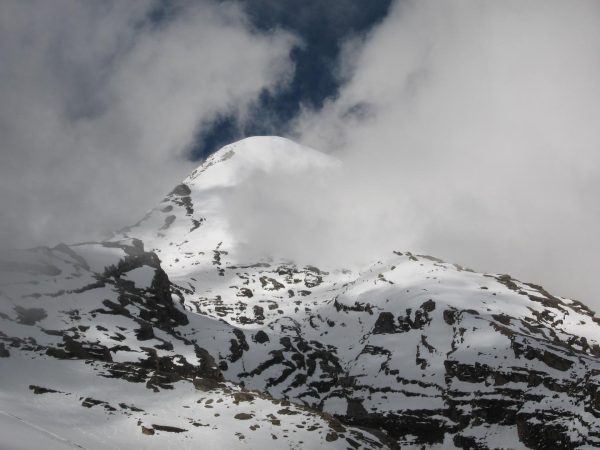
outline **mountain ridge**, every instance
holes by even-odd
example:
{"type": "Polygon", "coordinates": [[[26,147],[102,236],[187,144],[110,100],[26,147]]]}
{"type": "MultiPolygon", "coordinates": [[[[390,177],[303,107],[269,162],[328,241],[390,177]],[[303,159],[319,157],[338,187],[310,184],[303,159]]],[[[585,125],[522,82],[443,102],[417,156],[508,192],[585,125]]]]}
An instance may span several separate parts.
{"type": "MultiPolygon", "coordinates": [[[[47,423],[23,398],[62,398],[54,402],[71,417],[77,403],[70,400],[80,393],[79,404],[93,415],[76,421],[84,429],[93,419],[119,430],[121,438],[110,441],[121,446],[158,446],[168,442],[187,447],[199,438],[230,448],[272,445],[282,448],[329,446],[335,448],[581,448],[600,445],[600,320],[583,304],[501,274],[481,274],[430,256],[394,251],[358,269],[298,265],[288,260],[268,258],[248,261],[222,214],[228,191],[241,188],[252,170],[282,174],[336,168],[337,160],[281,138],[260,137],[227,146],[206,160],[139,222],[103,242],[35,249],[3,256],[0,308],[0,373],[22,400],[5,388],[0,391],[5,406],[54,433],[64,433],[66,424],[47,423]],[[56,378],[65,371],[60,364],[80,372],[82,379],[72,375],[74,392],[56,378]],[[100,380],[110,399],[82,385],[83,376],[100,380]],[[167,412],[148,403],[152,394],[175,405],[167,412]],[[14,373],[21,366],[38,373],[20,379],[14,373]],[[43,382],[45,368],[56,376],[43,382]],[[211,433],[195,423],[210,423],[211,433]]],[[[102,443],[75,432],[64,439],[96,448],[102,443]]],[[[40,412],[51,410],[53,403],[35,400],[40,412]]]]}

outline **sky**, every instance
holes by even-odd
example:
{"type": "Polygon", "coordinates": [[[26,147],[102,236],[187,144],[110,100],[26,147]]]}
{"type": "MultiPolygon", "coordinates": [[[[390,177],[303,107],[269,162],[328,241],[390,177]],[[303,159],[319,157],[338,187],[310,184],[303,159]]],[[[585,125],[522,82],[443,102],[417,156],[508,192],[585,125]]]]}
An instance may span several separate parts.
{"type": "Polygon", "coordinates": [[[202,159],[218,148],[247,136],[260,135],[289,135],[292,130],[291,124],[302,108],[320,109],[326,100],[337,95],[343,81],[338,66],[340,54],[347,40],[364,35],[384,19],[391,5],[391,0],[372,0],[368,2],[353,0],[338,0],[334,2],[315,0],[298,1],[294,0],[275,1],[271,0],[247,0],[239,2],[252,26],[260,32],[270,32],[275,29],[281,28],[299,37],[301,41],[290,51],[290,58],[294,66],[294,72],[284,87],[276,92],[262,92],[254,102],[246,115],[242,117],[234,113],[224,113],[199,132],[191,153],[193,159],[202,159]]]}
{"type": "MultiPolygon", "coordinates": [[[[274,251],[301,259],[350,261],[374,257],[393,249],[426,253],[482,271],[509,273],[523,280],[539,283],[560,295],[573,296],[600,310],[600,297],[595,286],[599,265],[600,177],[600,6],[596,1],[371,1],[349,0],[330,2],[281,0],[159,2],[150,0],[93,2],[58,0],[53,2],[8,0],[0,2],[0,246],[27,246],[77,241],[135,221],[205,157],[223,145],[245,136],[268,134],[285,136],[341,159],[344,169],[327,181],[308,178],[276,184],[280,198],[295,199],[293,208],[279,209],[277,202],[262,202],[263,210],[236,225],[240,232],[260,244],[267,235],[274,251]],[[279,233],[273,219],[285,215],[287,230],[279,233]],[[290,236],[311,245],[292,246],[290,236]]],[[[271,191],[275,185],[263,180],[234,203],[240,208],[271,191]]]]}

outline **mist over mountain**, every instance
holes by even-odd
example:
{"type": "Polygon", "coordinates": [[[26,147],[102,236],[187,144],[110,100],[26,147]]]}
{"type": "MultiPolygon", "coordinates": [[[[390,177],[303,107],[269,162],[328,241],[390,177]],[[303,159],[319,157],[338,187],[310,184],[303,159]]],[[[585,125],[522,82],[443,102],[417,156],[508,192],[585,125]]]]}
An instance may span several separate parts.
{"type": "MultiPolygon", "coordinates": [[[[354,0],[339,2],[218,2],[108,1],[103,5],[75,0],[53,2],[7,0],[0,5],[0,123],[0,247],[25,247],[104,238],[108,232],[143,215],[169,188],[221,145],[252,134],[279,134],[343,160],[343,170],[333,178],[298,184],[310,197],[288,185],[280,194],[297,200],[288,210],[299,233],[323,223],[326,231],[337,225],[335,235],[362,240],[351,252],[376,254],[397,236],[399,245],[496,272],[511,272],[599,308],[595,277],[600,241],[595,230],[600,219],[597,128],[600,31],[600,8],[594,0],[558,1],[457,2],[375,1],[366,6],[354,0]],[[365,213],[356,214],[355,198],[365,213]]],[[[342,238],[331,238],[315,258],[349,249],[342,238]]],[[[242,231],[259,243],[264,241],[259,229],[268,229],[269,220],[242,231]]],[[[269,205],[280,223],[288,219],[275,205],[269,205]]],[[[259,181],[249,189],[270,189],[259,181]]],[[[303,247],[284,251],[303,253],[303,247]]]]}
{"type": "Polygon", "coordinates": [[[0,6],[0,449],[210,448],[461,449],[583,449],[600,447],[600,299],[597,286],[600,210],[600,3],[594,0],[419,1],[415,0],[338,0],[334,2],[279,0],[102,0],[2,0],[0,6]]]}
{"type": "Polygon", "coordinates": [[[251,137],[224,147],[205,160],[137,222],[119,230],[105,240],[3,252],[0,257],[0,428],[5,448],[43,446],[49,448],[196,448],[200,442],[213,448],[451,448],[508,448],[565,449],[598,447],[600,404],[600,319],[584,303],[552,294],[538,284],[520,281],[506,274],[484,273],[391,245],[374,259],[341,246],[364,248],[360,236],[337,243],[335,234],[320,235],[331,225],[313,222],[331,205],[310,204],[315,184],[335,181],[344,164],[335,158],[280,137],[251,137]],[[274,220],[265,230],[256,230],[264,212],[274,220]],[[310,253],[332,255],[310,262],[310,253]],[[301,199],[288,196],[292,185],[301,199]]]}

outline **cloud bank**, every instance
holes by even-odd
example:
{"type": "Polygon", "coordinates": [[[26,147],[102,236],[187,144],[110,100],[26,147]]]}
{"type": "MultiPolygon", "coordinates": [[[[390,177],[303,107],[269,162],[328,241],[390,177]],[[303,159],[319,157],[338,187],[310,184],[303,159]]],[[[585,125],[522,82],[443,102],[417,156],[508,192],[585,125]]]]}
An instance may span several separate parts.
{"type": "Polygon", "coordinates": [[[158,2],[148,0],[95,2],[73,0],[33,1],[7,0],[0,5],[0,169],[0,245],[23,246],[92,238],[98,230],[110,230],[135,221],[196,164],[187,160],[186,152],[197,134],[220,114],[242,114],[263,90],[277,90],[294,71],[288,55],[296,42],[290,35],[276,31],[259,34],[251,28],[240,8],[231,3],[197,2],[179,2],[177,7],[161,11],[158,2]]]}
{"type": "Polygon", "coordinates": [[[596,308],[600,308],[596,282],[600,244],[597,228],[600,221],[600,83],[600,4],[591,1],[559,2],[514,1],[496,2],[413,2],[397,2],[384,22],[367,35],[348,40],[338,72],[345,82],[338,97],[327,102],[321,110],[305,110],[295,125],[295,137],[299,142],[330,153],[343,161],[343,168],[333,173],[255,180],[237,194],[236,208],[248,207],[243,220],[233,220],[237,234],[260,251],[291,257],[301,262],[345,264],[379,258],[394,249],[426,253],[485,272],[508,273],[527,281],[541,283],[558,294],[581,299],[596,308]]]}
{"type": "Polygon", "coordinates": [[[368,36],[348,42],[340,72],[348,80],[338,97],[319,111],[306,111],[297,124],[296,135],[302,142],[340,156],[348,167],[342,188],[333,192],[344,203],[353,189],[364,197],[356,199],[356,214],[374,220],[355,223],[356,232],[387,237],[358,248],[358,252],[375,254],[389,246],[428,253],[481,270],[512,273],[527,280],[541,282],[563,295],[576,296],[598,308],[600,303],[596,282],[598,268],[600,208],[600,4],[592,1],[418,2],[397,2],[386,20],[368,36]]]}
{"type": "MultiPolygon", "coordinates": [[[[504,272],[544,285],[559,294],[573,296],[600,310],[595,284],[600,248],[600,151],[600,5],[594,1],[510,1],[397,1],[382,24],[345,42],[343,56],[335,71],[343,85],[336,97],[317,110],[305,109],[297,120],[291,137],[343,160],[343,167],[331,172],[256,179],[231,197],[234,231],[260,253],[274,254],[307,262],[345,264],[377,258],[393,249],[427,253],[483,271],[504,272]]],[[[119,227],[134,221],[195,166],[185,156],[194,139],[218,117],[232,113],[243,119],[263,89],[274,91],[286,85],[294,69],[288,54],[298,41],[283,32],[260,33],[252,29],[239,7],[227,2],[184,2],[155,21],[155,2],[21,2],[14,0],[0,4],[0,136],[0,244],[29,245],[87,238],[98,229],[119,227]]]]}

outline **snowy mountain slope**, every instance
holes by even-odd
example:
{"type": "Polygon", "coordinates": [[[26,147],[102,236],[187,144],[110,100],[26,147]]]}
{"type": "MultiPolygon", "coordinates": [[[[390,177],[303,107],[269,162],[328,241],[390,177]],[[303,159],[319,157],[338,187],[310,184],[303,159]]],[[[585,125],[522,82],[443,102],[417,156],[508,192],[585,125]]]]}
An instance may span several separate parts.
{"type": "Polygon", "coordinates": [[[212,318],[186,314],[173,300],[171,291],[176,292],[154,254],[143,251],[142,241],[130,240],[117,243],[95,243],[20,251],[3,255],[0,288],[0,448],[35,448],[42,441],[45,448],[196,448],[199,441],[213,448],[261,448],[268,444],[281,448],[345,448],[351,441],[365,448],[382,448],[379,439],[363,431],[343,425],[330,416],[276,399],[262,393],[244,390],[239,385],[225,382],[211,354],[182,335],[181,328],[212,330],[215,334],[228,332],[212,318]]]}
{"type": "MultiPolygon", "coordinates": [[[[591,313],[575,302],[553,297],[536,287],[525,285],[507,277],[476,274],[425,258],[405,254],[375,265],[346,282],[347,274],[326,274],[321,271],[315,287],[315,269],[300,269],[289,282],[290,267],[256,268],[254,273],[236,272],[239,281],[222,290],[211,289],[210,297],[223,299],[217,307],[209,300],[201,300],[200,307],[189,295],[185,301],[191,311],[221,316],[245,332],[236,347],[219,349],[226,378],[244,380],[248,387],[267,390],[273,395],[294,398],[358,424],[382,428],[405,443],[439,442],[452,433],[458,440],[493,448],[510,436],[514,444],[520,439],[535,448],[545,432],[528,435],[542,415],[564,433],[564,442],[544,442],[542,448],[568,448],[576,442],[596,445],[597,421],[598,326],[591,313]],[[238,293],[244,277],[248,294],[240,300],[238,293]]],[[[202,291],[196,298],[210,298],[202,291]]]]}
{"type": "Polygon", "coordinates": [[[1,388],[0,427],[10,427],[17,417],[59,437],[60,442],[98,447],[106,432],[89,439],[98,423],[114,432],[111,442],[118,446],[191,445],[199,437],[221,448],[259,448],[266,442],[279,448],[314,448],[324,445],[355,448],[580,448],[600,446],[600,322],[589,309],[576,301],[551,295],[539,286],[519,282],[506,275],[477,273],[432,257],[392,251],[362,268],[299,266],[285,260],[249,260],[225,213],[232,190],[242,189],[256,177],[333,170],[340,164],[331,158],[278,137],[249,138],[221,149],[199,167],[138,223],[122,230],[110,241],[3,254],[1,263],[0,340],[0,380],[10,380],[18,395],[6,384],[1,388]],[[66,418],[77,409],[77,432],[65,432],[67,421],[45,417],[52,408],[60,408],[66,418]],[[61,391],[36,395],[30,385],[61,391]],[[160,424],[187,430],[180,433],[163,431],[160,424]],[[236,399],[254,397],[251,405],[236,399]],[[90,396],[90,408],[80,406],[90,396]],[[190,420],[210,426],[190,426],[190,420]],[[144,410],[132,411],[120,403],[144,410]],[[89,387],[89,377],[99,382],[89,387]]]}

